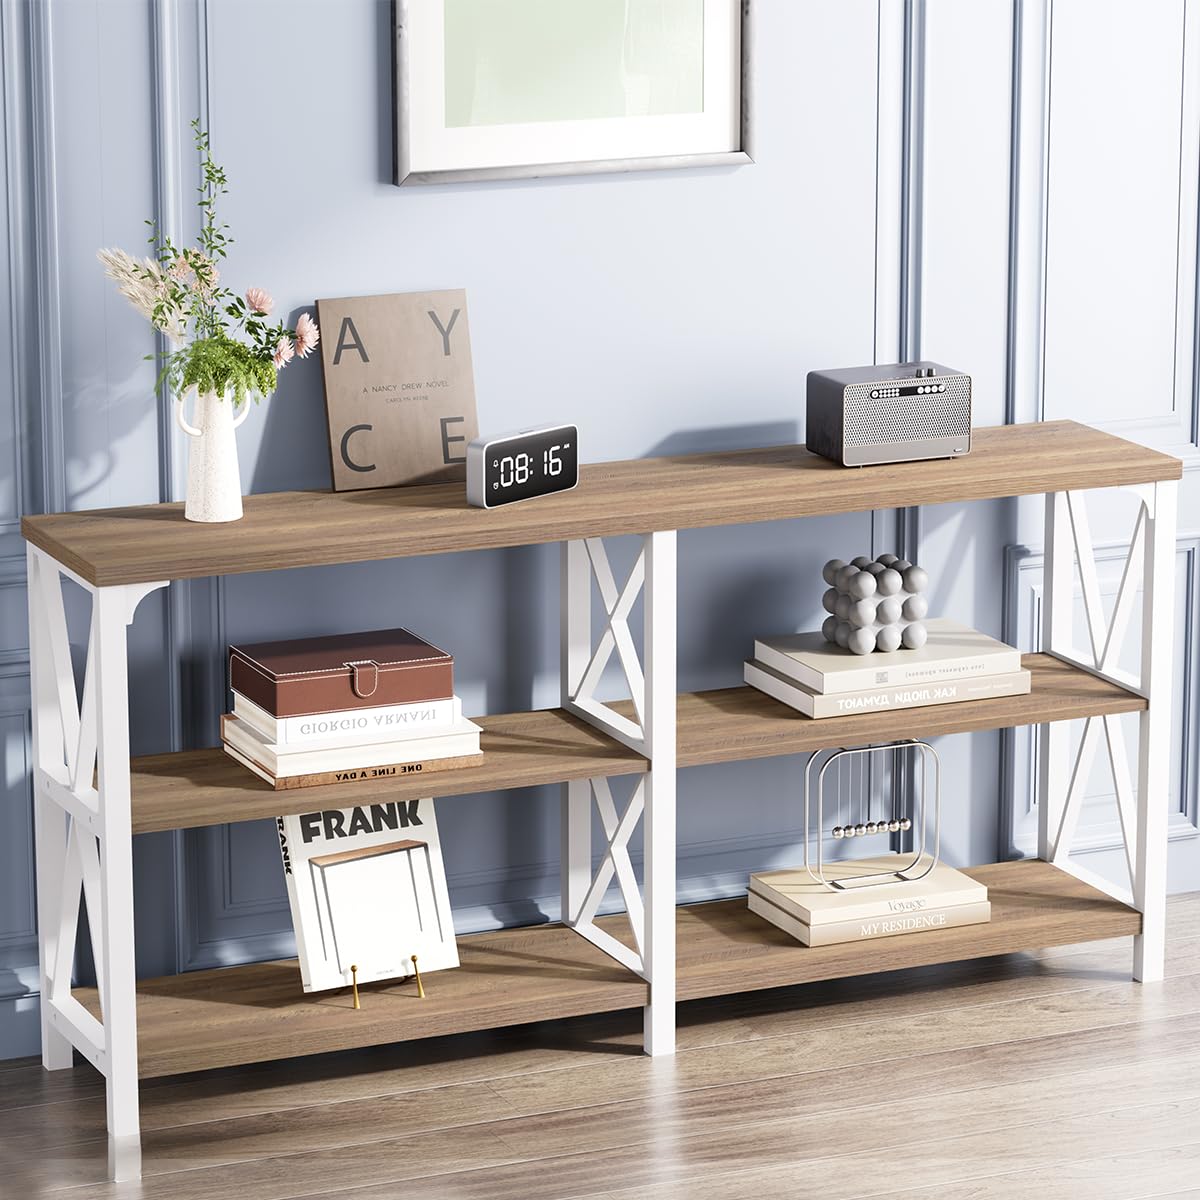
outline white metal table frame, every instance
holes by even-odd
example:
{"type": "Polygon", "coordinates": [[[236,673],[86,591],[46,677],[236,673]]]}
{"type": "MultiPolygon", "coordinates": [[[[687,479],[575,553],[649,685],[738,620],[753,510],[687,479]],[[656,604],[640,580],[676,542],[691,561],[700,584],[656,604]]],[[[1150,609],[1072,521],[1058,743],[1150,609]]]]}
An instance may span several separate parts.
{"type": "MultiPolygon", "coordinates": [[[[75,1048],[106,1077],[110,1176],[115,1180],[136,1179],[141,1169],[137,1049],[127,632],[140,600],[169,581],[96,587],[32,544],[27,548],[34,761],[34,788],[43,1066],[51,1071],[71,1067],[75,1048]],[[75,688],[62,584],[70,578],[91,596],[90,631],[82,689],[75,688]],[[80,900],[87,904],[101,1013],[98,1021],[71,993],[80,900]]],[[[622,812],[605,777],[564,784],[561,860],[562,921],[650,984],[643,1042],[648,1055],[671,1055],[675,1044],[676,712],[676,532],[644,534],[629,578],[618,585],[601,537],[562,543],[561,596],[561,707],[649,759],[622,812]],[[633,935],[633,949],[595,925],[596,914],[614,878],[623,896],[633,935]],[[635,715],[631,719],[595,697],[606,665],[615,654],[624,673],[635,715]],[[645,825],[643,882],[640,892],[627,845],[639,819],[645,825]],[[640,661],[629,620],[639,594],[644,596],[640,661]],[[592,637],[593,580],[606,615],[597,640],[592,637]],[[592,855],[593,801],[605,836],[597,866],[592,855]]],[[[1082,493],[1047,495],[1043,650],[1144,696],[1149,706],[1140,716],[1136,797],[1116,716],[1089,719],[1072,768],[1065,724],[1042,727],[1038,855],[1126,902],[1143,914],[1142,933],[1135,939],[1134,978],[1160,980],[1163,971],[1176,483],[1161,482],[1133,487],[1141,502],[1122,584],[1109,625],[1103,623],[1092,547],[1082,493]],[[1130,870],[1131,889],[1115,889],[1068,860],[1086,777],[1102,731],[1109,751],[1130,870]],[[1143,588],[1140,675],[1132,677],[1115,666],[1139,582],[1143,588]],[[1077,554],[1092,648],[1090,662],[1070,645],[1074,561],[1077,554]]]]}

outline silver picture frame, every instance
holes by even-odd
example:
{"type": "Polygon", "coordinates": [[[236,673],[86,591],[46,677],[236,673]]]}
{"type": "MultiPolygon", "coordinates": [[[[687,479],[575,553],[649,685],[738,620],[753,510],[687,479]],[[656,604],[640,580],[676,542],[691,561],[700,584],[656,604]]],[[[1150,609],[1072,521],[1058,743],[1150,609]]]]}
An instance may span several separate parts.
{"type": "Polygon", "coordinates": [[[393,49],[394,183],[400,187],[558,177],[591,174],[746,165],[754,162],[752,142],[752,26],[753,0],[741,0],[739,147],[730,151],[544,163],[531,163],[509,166],[423,171],[414,171],[410,164],[408,149],[411,107],[409,57],[413,50],[408,17],[411,5],[422,0],[392,0],[393,49]]]}

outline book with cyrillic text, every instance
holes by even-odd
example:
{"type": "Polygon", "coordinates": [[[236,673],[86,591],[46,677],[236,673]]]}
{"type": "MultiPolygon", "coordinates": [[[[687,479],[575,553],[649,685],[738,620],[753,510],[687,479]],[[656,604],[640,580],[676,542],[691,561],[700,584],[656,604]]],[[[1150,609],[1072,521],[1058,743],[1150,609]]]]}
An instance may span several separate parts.
{"type": "Polygon", "coordinates": [[[804,633],[756,639],[753,658],[813,692],[824,695],[906,685],[941,684],[978,676],[1012,673],[1021,670],[1021,652],[982,633],[943,617],[925,621],[928,637],[922,648],[858,655],[826,641],[820,632],[804,633]]]}
{"type": "Polygon", "coordinates": [[[940,683],[894,685],[854,692],[815,693],[766,664],[750,660],[744,664],[744,681],[810,718],[818,719],[891,709],[922,707],[1027,694],[1031,691],[1031,673],[1024,669],[1000,674],[951,679],[940,683]]]}

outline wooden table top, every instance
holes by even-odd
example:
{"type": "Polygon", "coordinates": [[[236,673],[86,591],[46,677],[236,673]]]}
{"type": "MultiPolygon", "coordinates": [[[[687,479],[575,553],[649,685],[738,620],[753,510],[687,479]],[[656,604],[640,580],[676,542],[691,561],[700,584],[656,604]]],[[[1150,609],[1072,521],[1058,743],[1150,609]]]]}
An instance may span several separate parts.
{"type": "Polygon", "coordinates": [[[972,452],[963,458],[845,469],[795,445],[597,464],[583,467],[579,486],[573,491],[495,510],[468,507],[462,483],[336,493],[325,491],[280,492],[247,497],[241,522],[212,525],[186,522],[181,504],[164,504],[24,517],[23,536],[91,584],[106,586],[553,542],[589,537],[701,527],[1179,479],[1182,465],[1175,458],[1076,423],[1063,421],[974,430],[972,452]]]}

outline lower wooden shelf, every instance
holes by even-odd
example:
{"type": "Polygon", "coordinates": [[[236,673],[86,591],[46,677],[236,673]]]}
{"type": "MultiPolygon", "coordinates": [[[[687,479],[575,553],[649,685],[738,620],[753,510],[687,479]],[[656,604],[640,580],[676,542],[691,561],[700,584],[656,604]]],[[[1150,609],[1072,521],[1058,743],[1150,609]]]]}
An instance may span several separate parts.
{"type": "MultiPolygon", "coordinates": [[[[636,1007],[647,1003],[647,984],[558,923],[462,937],[459,942],[462,967],[426,976],[428,999],[418,1000],[412,984],[372,985],[362,988],[362,1009],[354,1011],[348,991],[303,995],[295,960],[201,971],[138,983],[139,1075],[150,1077],[636,1007]]],[[[990,924],[807,949],[748,911],[743,898],[681,907],[678,911],[678,998],[706,997],[1135,934],[1142,928],[1139,913],[1043,861],[1028,860],[977,867],[967,872],[988,885],[994,913],[990,924]]],[[[599,922],[618,937],[628,928],[622,914],[599,922]]],[[[100,1015],[95,991],[82,989],[75,994],[94,1014],[100,1015]]]]}
{"type": "Polygon", "coordinates": [[[678,998],[691,999],[957,961],[1137,934],[1141,928],[1140,913],[1046,862],[1030,859],[970,868],[964,873],[988,885],[993,920],[984,924],[821,947],[805,947],[749,911],[743,899],[681,907],[678,911],[678,998]]]}

